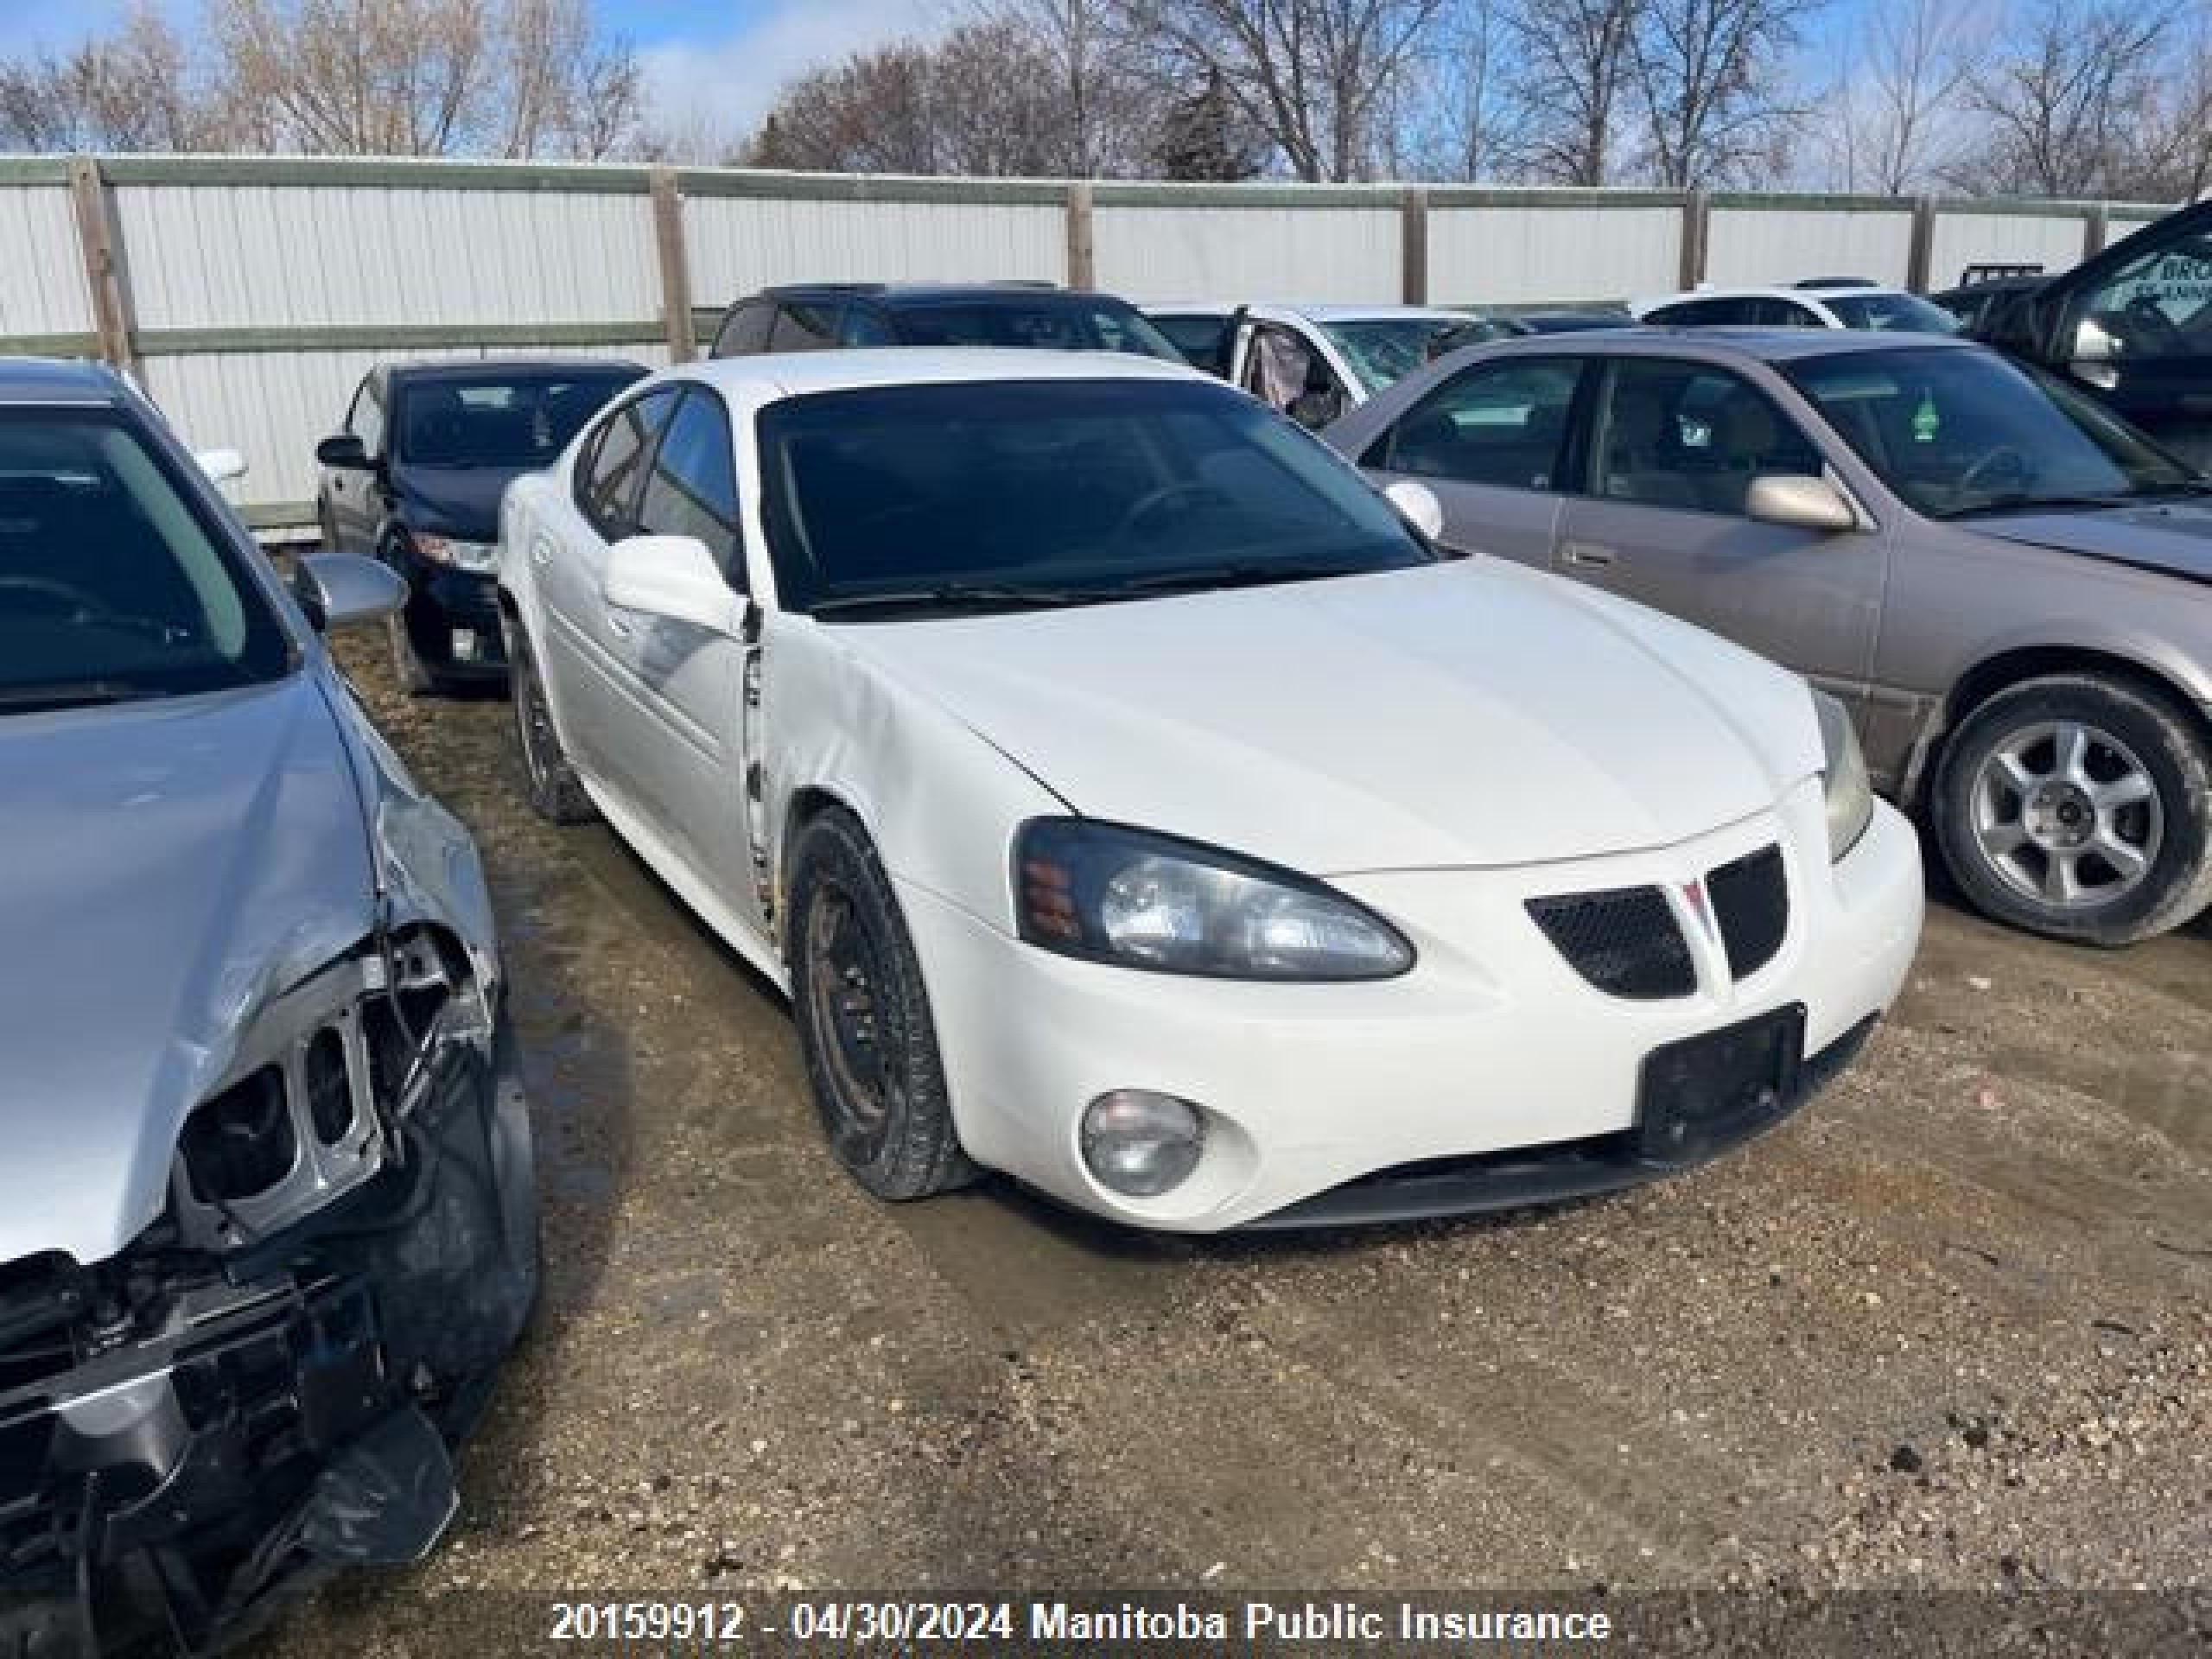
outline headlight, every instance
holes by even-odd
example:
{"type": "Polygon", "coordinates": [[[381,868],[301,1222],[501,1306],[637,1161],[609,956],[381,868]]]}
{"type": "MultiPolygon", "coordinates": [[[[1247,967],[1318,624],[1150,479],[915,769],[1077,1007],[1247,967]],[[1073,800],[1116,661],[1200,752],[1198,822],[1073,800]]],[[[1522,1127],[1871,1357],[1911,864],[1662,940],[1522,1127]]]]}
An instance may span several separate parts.
{"type": "Polygon", "coordinates": [[[1151,832],[1075,819],[1039,819],[1026,824],[1015,840],[1015,880],[1019,930],[1025,941],[1059,954],[1152,971],[1226,978],[1278,981],[1344,981],[1388,978],[1408,971],[1415,959],[1412,948],[1389,924],[1318,881],[1226,852],[1151,832]]]}
{"type": "Polygon", "coordinates": [[[424,559],[471,574],[495,574],[499,568],[499,544],[461,540],[420,531],[411,533],[412,545],[424,559]]]}
{"type": "Polygon", "coordinates": [[[1871,783],[1862,749],[1847,708],[1838,699],[1815,688],[1812,692],[1824,747],[1823,777],[1827,827],[1832,861],[1840,861],[1859,842],[1872,820],[1874,806],[1871,783]]]}

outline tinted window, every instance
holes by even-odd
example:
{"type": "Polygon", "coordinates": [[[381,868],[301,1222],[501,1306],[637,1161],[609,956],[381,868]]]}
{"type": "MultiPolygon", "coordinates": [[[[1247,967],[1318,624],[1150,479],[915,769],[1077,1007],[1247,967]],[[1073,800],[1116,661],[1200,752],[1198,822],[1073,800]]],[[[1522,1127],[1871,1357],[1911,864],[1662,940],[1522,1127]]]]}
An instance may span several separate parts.
{"type": "Polygon", "coordinates": [[[1789,365],[1789,375],[1839,433],[1899,496],[1920,511],[1937,517],[2085,499],[2158,496],[2197,488],[2187,470],[2098,405],[2050,377],[2031,373],[1986,351],[1900,350],[1815,359],[1789,365]]]}
{"type": "Polygon", "coordinates": [[[1940,306],[1911,294],[1878,293],[1823,296],[1823,302],[1848,329],[1949,334],[1960,331],[1959,321],[1940,306]]]}
{"type": "Polygon", "coordinates": [[[911,301],[898,306],[893,323],[902,342],[909,345],[1121,351],[1179,362],[1185,360],[1169,340],[1125,302],[1102,297],[1010,292],[1003,296],[955,301],[911,301]]]}
{"type": "Polygon", "coordinates": [[[1071,601],[1386,569],[1429,562],[1428,555],[1383,501],[1317,442],[1243,396],[1211,382],[1109,380],[916,385],[862,389],[788,399],[765,409],[758,423],[770,549],[784,601],[803,610],[900,594],[900,604],[947,603],[931,591],[954,583],[983,585],[1012,596],[1037,592],[1071,601]]]}
{"type": "Polygon", "coordinates": [[[365,451],[372,457],[381,453],[385,432],[384,410],[372,379],[365,379],[358,391],[346,423],[346,429],[359,438],[365,451]]]}
{"type": "Polygon", "coordinates": [[[537,468],[549,464],[615,392],[641,377],[639,370],[625,367],[555,378],[506,377],[472,380],[444,375],[402,384],[397,389],[395,450],[399,459],[415,467],[537,468]]]}
{"type": "Polygon", "coordinates": [[[1557,487],[1560,460],[1581,369],[1572,359],[1516,359],[1478,365],[1454,376],[1410,409],[1369,453],[1363,464],[1402,474],[1458,482],[1543,491],[1557,487]]]}
{"type": "Polygon", "coordinates": [[[1754,320],[1749,302],[1738,299],[1682,302],[1659,308],[1647,315],[1646,321],[1661,326],[1697,327],[1746,325],[1754,320]]]}
{"type": "Polygon", "coordinates": [[[827,349],[836,343],[839,308],[831,304],[788,302],[779,304],[767,348],[775,353],[827,349]]]}
{"type": "Polygon", "coordinates": [[[637,526],[642,533],[690,536],[704,543],[733,586],[744,587],[739,524],[739,506],[731,429],[719,397],[695,389],[684,395],[659,444],[637,510],[637,526]]]}
{"type": "MultiPolygon", "coordinates": [[[[2186,358],[2212,355],[2212,227],[2171,241],[2126,263],[2108,281],[2085,294],[2074,315],[2109,340],[2102,356],[2131,359],[2186,358]]],[[[2081,355],[2071,335],[2065,342],[2069,355],[2081,355]]]]}
{"type": "Polygon", "coordinates": [[[635,532],[633,509],[652,438],[670,416],[677,396],[675,388],[659,388],[616,410],[599,431],[579,466],[576,499],[579,507],[603,538],[613,542],[635,532]]]}
{"type": "Polygon", "coordinates": [[[766,350],[775,309],[770,302],[755,300],[736,306],[725,318],[709,353],[715,357],[756,354],[766,350]]]}
{"type": "Polygon", "coordinates": [[[1230,336],[1229,317],[1220,315],[1154,316],[1148,319],[1191,365],[1217,374],[1225,373],[1230,336]]]}
{"type": "Polygon", "coordinates": [[[1674,507],[1740,515],[1751,480],[1767,474],[1818,474],[1823,465],[1821,456],[1792,421],[1762,391],[1731,372],[1667,359],[1614,359],[1599,403],[1592,442],[1595,493],[1613,499],[1674,507]]]}
{"type": "Polygon", "coordinates": [[[217,529],[129,422],[107,411],[42,410],[0,412],[0,713],[218,690],[276,677],[287,670],[289,646],[281,626],[217,529]]]}
{"type": "Polygon", "coordinates": [[[897,344],[897,338],[885,318],[872,308],[865,305],[854,305],[845,308],[839,332],[839,344],[854,348],[887,347],[897,344]]]}

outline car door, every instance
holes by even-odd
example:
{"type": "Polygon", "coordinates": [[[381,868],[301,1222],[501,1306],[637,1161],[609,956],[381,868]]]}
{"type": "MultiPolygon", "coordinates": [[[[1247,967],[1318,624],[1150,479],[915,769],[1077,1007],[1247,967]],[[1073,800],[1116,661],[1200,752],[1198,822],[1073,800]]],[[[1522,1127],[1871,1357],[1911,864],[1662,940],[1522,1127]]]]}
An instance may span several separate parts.
{"type": "MultiPolygon", "coordinates": [[[[639,803],[658,835],[738,918],[757,927],[766,921],[755,885],[753,803],[747,792],[747,676],[758,645],[682,620],[614,610],[620,698],[616,737],[628,758],[639,803]]],[[[747,591],[732,423],[720,395],[696,384],[686,389],[656,445],[634,513],[639,534],[692,537],[705,545],[734,593],[747,591]]]]}
{"type": "Polygon", "coordinates": [[[1383,479],[1414,479],[1429,487],[1444,509],[1444,544],[1459,552],[1487,552],[1541,569],[1549,567],[1562,500],[1559,492],[1585,367],[1580,357],[1514,356],[1475,365],[1451,377],[1410,406],[1358,458],[1363,467],[1383,479]]]}
{"type": "Polygon", "coordinates": [[[1241,388],[1311,429],[1319,429],[1354,405],[1354,397],[1316,344],[1283,324],[1264,321],[1253,324],[1249,347],[1242,353],[1241,388]]]}
{"type": "Polygon", "coordinates": [[[2029,310],[2048,320],[2044,358],[2113,409],[2202,468],[2212,468],[2212,201],[2149,226],[2068,277],[2058,278],[2029,310]]]}
{"type": "Polygon", "coordinates": [[[1749,485],[1758,476],[1827,474],[1827,455],[1776,398],[1730,368],[1654,356],[1609,358],[1594,387],[1581,473],[1563,511],[1555,563],[1560,574],[1639,601],[1707,627],[1809,676],[1853,701],[1863,701],[1869,677],[1886,565],[1884,537],[1870,531],[1824,532],[1756,521],[1745,512],[1749,485]]]}
{"type": "Polygon", "coordinates": [[[658,435],[676,408],[679,387],[660,386],[613,407],[588,435],[575,466],[571,499],[557,522],[538,525],[528,553],[541,602],[543,665],[569,755],[588,775],[631,798],[638,790],[622,741],[629,728],[623,717],[622,655],[628,646],[627,626],[607,608],[601,594],[610,543],[636,533],[636,508],[658,435]]]}
{"type": "MultiPolygon", "coordinates": [[[[319,489],[331,536],[331,550],[373,555],[375,535],[383,513],[384,482],[375,467],[370,468],[321,467],[319,489]]],[[[359,438],[373,464],[385,459],[385,426],[383,385],[379,376],[372,373],[360,382],[341,429],[359,438]]]]}

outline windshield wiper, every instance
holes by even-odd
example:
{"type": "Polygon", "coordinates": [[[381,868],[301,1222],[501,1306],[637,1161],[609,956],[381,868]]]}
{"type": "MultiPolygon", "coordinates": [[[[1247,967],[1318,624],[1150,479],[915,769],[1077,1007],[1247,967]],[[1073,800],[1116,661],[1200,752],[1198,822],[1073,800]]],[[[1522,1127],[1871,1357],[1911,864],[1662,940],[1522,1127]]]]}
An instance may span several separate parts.
{"type": "Polygon", "coordinates": [[[872,613],[926,611],[960,613],[1031,608],[1052,608],[1093,603],[1113,595],[1109,589],[1033,588],[1017,586],[949,582],[926,588],[859,593],[817,600],[808,609],[817,619],[865,616],[872,613]]]}
{"type": "Polygon", "coordinates": [[[2145,498],[2128,493],[2093,493],[2033,495],[2022,493],[1999,497],[1950,510],[1940,516],[1949,520],[2011,512],[2076,509],[2109,509],[2135,505],[2145,498]]]}
{"type": "Polygon", "coordinates": [[[0,689],[0,712],[45,712],[122,702],[154,694],[124,681],[95,679],[0,689]]]}
{"type": "Polygon", "coordinates": [[[1344,564],[1340,563],[1294,563],[1277,561],[1240,563],[1137,576],[1116,582],[1110,592],[1128,595],[1150,595],[1173,593],[1293,583],[1377,573],[1378,567],[1344,564]]]}

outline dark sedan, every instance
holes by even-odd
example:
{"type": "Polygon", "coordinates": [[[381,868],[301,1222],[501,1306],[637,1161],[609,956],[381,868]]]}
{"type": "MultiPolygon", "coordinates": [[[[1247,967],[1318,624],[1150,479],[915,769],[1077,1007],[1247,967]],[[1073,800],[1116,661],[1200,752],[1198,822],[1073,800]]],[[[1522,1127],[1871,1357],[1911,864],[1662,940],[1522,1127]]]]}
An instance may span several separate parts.
{"type": "Polygon", "coordinates": [[[647,372],[634,362],[533,359],[378,366],[360,383],[341,430],[319,444],[318,522],[325,548],[378,557],[408,581],[410,599],[390,630],[395,671],[404,687],[417,695],[466,680],[503,677],[505,665],[494,596],[499,511],[505,488],[516,477],[549,464],[610,397],[647,372]]]}

